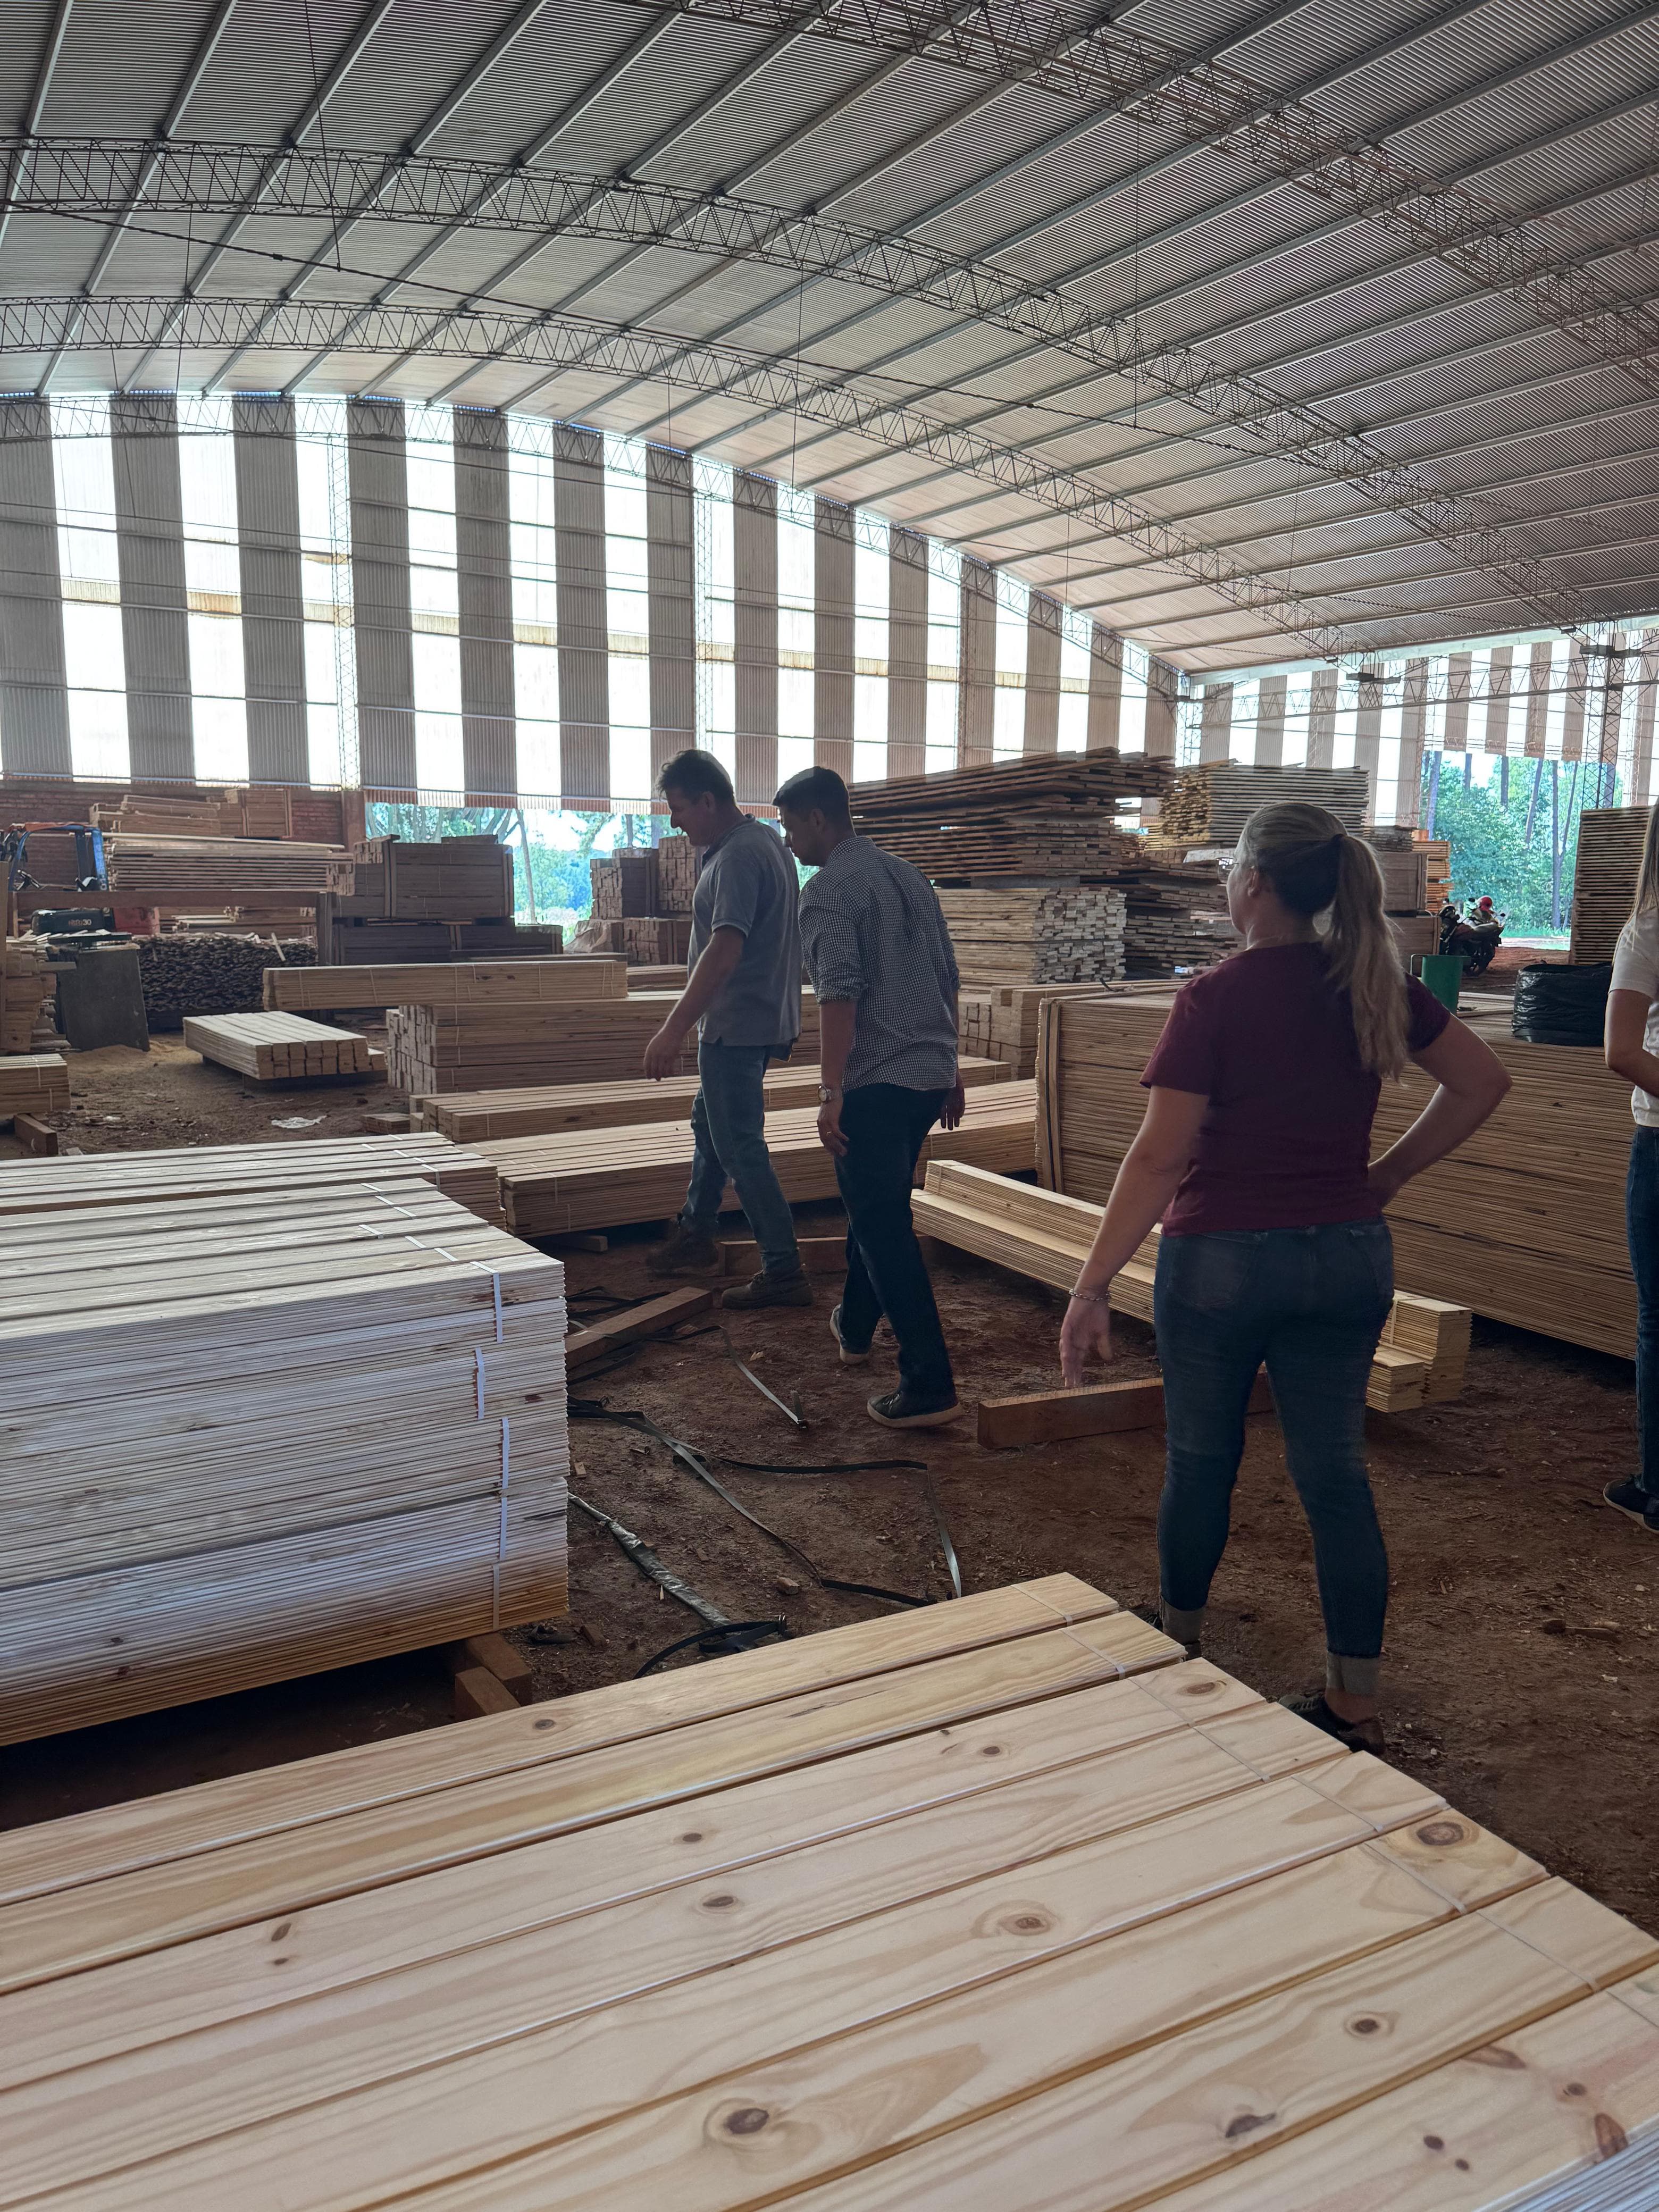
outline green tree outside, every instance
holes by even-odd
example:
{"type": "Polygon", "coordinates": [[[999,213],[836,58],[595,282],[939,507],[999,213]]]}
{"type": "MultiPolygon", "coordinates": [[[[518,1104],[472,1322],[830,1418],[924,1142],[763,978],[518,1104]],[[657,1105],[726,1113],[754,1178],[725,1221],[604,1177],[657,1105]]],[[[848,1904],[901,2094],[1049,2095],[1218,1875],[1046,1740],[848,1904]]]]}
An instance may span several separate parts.
{"type": "MultiPolygon", "coordinates": [[[[1510,762],[1506,806],[1497,768],[1484,785],[1470,781],[1474,757],[1450,755],[1437,757],[1425,757],[1419,820],[1427,828],[1432,817],[1431,836],[1449,841],[1454,895],[1462,907],[1487,894],[1499,910],[1507,910],[1510,936],[1545,937],[1565,935],[1571,897],[1579,817],[1585,805],[1597,804],[1594,777],[1581,763],[1516,759],[1510,762]]],[[[1623,803],[1617,787],[1609,804],[1623,803]]]]}

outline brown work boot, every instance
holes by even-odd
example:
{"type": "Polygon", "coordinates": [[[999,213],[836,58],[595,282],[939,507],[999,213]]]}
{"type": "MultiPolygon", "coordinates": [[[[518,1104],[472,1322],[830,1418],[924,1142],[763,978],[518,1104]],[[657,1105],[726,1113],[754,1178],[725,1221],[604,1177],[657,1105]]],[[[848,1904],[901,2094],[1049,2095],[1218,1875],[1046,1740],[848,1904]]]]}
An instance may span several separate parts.
{"type": "Polygon", "coordinates": [[[747,1283],[726,1291],[721,1304],[726,1309],[744,1310],[774,1307],[810,1307],[814,1302],[814,1294],[804,1267],[799,1262],[793,1271],[757,1273],[747,1283]]]}
{"type": "Polygon", "coordinates": [[[651,1250],[647,1261],[647,1273],[653,1278],[719,1276],[723,1264],[714,1236],[687,1231],[683,1223],[676,1221],[666,1237],[651,1250]]]}

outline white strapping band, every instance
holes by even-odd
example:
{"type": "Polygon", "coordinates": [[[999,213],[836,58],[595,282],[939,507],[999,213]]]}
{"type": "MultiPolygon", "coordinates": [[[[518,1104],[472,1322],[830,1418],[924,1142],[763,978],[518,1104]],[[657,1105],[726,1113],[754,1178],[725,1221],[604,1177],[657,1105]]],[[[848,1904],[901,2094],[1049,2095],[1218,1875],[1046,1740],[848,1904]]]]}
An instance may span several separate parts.
{"type": "Polygon", "coordinates": [[[484,1362],[483,1348],[475,1346],[477,1401],[477,1418],[483,1419],[484,1413],[484,1362]]]}

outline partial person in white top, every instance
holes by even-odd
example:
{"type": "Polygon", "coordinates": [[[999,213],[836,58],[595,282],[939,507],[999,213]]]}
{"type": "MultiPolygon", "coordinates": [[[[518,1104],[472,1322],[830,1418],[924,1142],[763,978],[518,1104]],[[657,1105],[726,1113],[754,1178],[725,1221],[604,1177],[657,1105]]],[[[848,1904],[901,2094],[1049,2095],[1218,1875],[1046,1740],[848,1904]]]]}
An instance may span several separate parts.
{"type": "Polygon", "coordinates": [[[1651,1533],[1659,1534],[1659,808],[1648,824],[1633,911],[1620,937],[1613,962],[1606,1013],[1604,1053],[1608,1069],[1632,1082],[1634,1131],[1626,1186],[1626,1225],[1631,1261],[1638,1294],[1636,1382],[1639,1448],[1637,1478],[1606,1486],[1604,1499],[1651,1533]]]}

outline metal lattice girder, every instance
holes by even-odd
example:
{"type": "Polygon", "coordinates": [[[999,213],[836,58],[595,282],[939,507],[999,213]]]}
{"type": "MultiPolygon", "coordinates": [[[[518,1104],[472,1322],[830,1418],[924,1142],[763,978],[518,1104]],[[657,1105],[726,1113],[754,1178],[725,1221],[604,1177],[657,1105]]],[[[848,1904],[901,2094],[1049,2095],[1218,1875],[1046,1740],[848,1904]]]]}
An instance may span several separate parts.
{"type": "Polygon", "coordinates": [[[486,308],[448,313],[434,330],[431,311],[388,304],[367,310],[349,303],[198,298],[185,306],[166,297],[110,296],[0,299],[0,355],[93,350],[103,356],[149,349],[163,328],[182,352],[218,352],[243,346],[257,329],[260,349],[307,354],[347,343],[360,353],[392,354],[418,349],[429,355],[514,361],[542,370],[662,380],[821,423],[891,451],[916,451],[1055,514],[1074,517],[1152,556],[1192,581],[1278,629],[1295,631],[1322,657],[1339,658],[1346,649],[1343,629],[1308,599],[1270,578],[1254,576],[1086,477],[1048,465],[853,383],[800,373],[793,364],[721,347],[690,347],[679,337],[588,321],[486,308]]]}
{"type": "Polygon", "coordinates": [[[262,212],[360,221],[367,207],[378,220],[447,225],[468,212],[471,228],[596,238],[760,263],[843,282],[1016,331],[1112,374],[1131,374],[1201,415],[1239,428],[1269,454],[1294,453],[1304,469],[1338,479],[1495,580],[1548,623],[1569,628],[1585,618],[1583,600],[1515,540],[1504,523],[1431,482],[1370,440],[1188,346],[1143,352],[1135,319],[1106,313],[1073,296],[908,236],[716,193],[554,170],[409,156],[390,171],[383,155],[359,151],[136,142],[37,141],[16,210],[81,213],[129,205],[138,191],[154,215],[233,211],[258,194],[262,212]]]}

